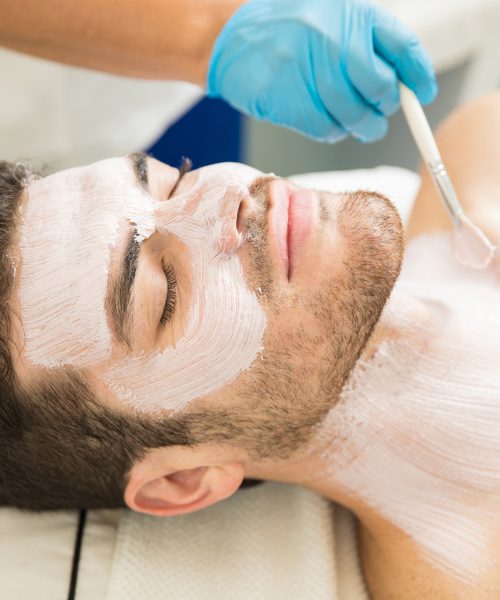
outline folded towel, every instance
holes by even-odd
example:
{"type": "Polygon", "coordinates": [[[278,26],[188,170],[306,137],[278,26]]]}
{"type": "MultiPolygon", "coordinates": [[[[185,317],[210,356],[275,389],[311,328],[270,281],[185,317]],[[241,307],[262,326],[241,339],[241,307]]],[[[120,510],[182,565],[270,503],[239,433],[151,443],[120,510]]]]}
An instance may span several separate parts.
{"type": "Polygon", "coordinates": [[[298,487],[275,483],[266,483],[259,486],[241,490],[230,499],[197,513],[171,518],[158,518],[125,511],[119,526],[107,600],[257,600],[342,600],[368,600],[358,564],[353,524],[346,512],[315,493],[298,487]],[[337,512],[341,513],[339,525],[334,524],[337,512]]]}

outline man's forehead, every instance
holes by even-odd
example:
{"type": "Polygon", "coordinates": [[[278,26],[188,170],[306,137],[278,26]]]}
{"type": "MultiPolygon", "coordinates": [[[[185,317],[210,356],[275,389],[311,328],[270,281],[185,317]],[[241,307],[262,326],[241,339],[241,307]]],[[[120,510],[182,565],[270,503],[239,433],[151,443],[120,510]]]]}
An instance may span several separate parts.
{"type": "Polygon", "coordinates": [[[126,223],[134,223],[143,240],[154,232],[153,202],[150,196],[136,184],[130,162],[124,158],[101,161],[87,167],[70,169],[33,182],[28,190],[28,198],[22,214],[20,237],[20,252],[22,260],[19,285],[19,296],[22,322],[24,327],[26,356],[35,365],[52,367],[69,364],[79,367],[105,360],[110,353],[110,336],[104,306],[104,300],[107,287],[111,252],[126,231],[126,223]]]}
{"type": "Polygon", "coordinates": [[[86,166],[72,168],[57,172],[46,177],[32,181],[28,188],[29,197],[35,200],[37,195],[51,196],[55,197],[62,193],[68,195],[74,195],[108,189],[112,187],[123,192],[126,187],[137,186],[133,173],[131,160],[127,157],[118,157],[103,160],[86,166]]]}

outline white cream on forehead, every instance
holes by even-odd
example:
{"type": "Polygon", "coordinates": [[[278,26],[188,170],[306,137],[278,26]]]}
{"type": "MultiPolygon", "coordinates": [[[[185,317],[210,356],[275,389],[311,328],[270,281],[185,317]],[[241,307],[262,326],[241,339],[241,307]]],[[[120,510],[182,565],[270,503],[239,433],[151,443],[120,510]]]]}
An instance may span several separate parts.
{"type": "Polygon", "coordinates": [[[188,325],[183,338],[177,341],[174,348],[166,348],[161,354],[145,354],[124,360],[110,368],[103,378],[116,395],[128,404],[145,411],[153,411],[164,408],[181,409],[191,400],[213,392],[235,379],[239,373],[250,366],[262,349],[262,341],[266,326],[266,319],[254,293],[248,290],[240,261],[236,252],[244,240],[236,228],[237,213],[241,201],[248,196],[247,186],[242,183],[242,172],[237,176],[221,164],[220,168],[201,170],[196,185],[174,199],[156,205],[156,228],[160,233],[177,237],[187,246],[190,258],[193,294],[190,300],[188,325]]]}
{"type": "Polygon", "coordinates": [[[139,239],[148,238],[154,230],[152,199],[136,184],[129,161],[123,159],[109,159],[88,167],[71,169],[42,179],[34,180],[29,186],[21,226],[20,245],[22,260],[19,294],[25,338],[25,355],[32,363],[46,367],[69,365],[83,367],[97,363],[109,357],[111,349],[111,338],[104,307],[111,252],[117,243],[121,226],[128,221],[135,223],[139,239]]]}
{"type": "Polygon", "coordinates": [[[197,183],[186,193],[167,201],[156,202],[136,185],[129,162],[123,159],[110,159],[83,169],[73,169],[32,183],[21,229],[21,248],[23,263],[20,285],[21,314],[26,336],[26,357],[35,364],[50,367],[68,364],[78,367],[90,366],[110,358],[111,338],[104,306],[111,251],[118,241],[120,223],[127,219],[137,225],[139,239],[146,239],[156,229],[165,235],[174,235],[186,244],[190,259],[193,296],[190,301],[188,325],[182,338],[162,352],[145,353],[113,363],[103,375],[104,382],[125,403],[145,411],[182,408],[191,400],[218,390],[251,365],[262,348],[266,319],[254,293],[248,290],[240,261],[236,253],[243,240],[236,228],[237,211],[241,201],[248,197],[248,185],[255,177],[256,171],[234,165],[220,165],[200,170],[197,183]]]}

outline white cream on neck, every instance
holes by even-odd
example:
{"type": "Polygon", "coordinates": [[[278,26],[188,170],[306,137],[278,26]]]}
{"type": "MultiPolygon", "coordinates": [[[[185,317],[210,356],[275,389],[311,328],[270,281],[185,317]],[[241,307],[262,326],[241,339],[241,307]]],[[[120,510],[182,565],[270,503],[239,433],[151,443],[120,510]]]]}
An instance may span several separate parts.
{"type": "Polygon", "coordinates": [[[492,273],[472,272],[454,264],[449,237],[422,237],[410,245],[401,278],[382,318],[383,326],[394,334],[381,344],[372,359],[358,363],[338,403],[321,426],[315,445],[328,448],[324,453],[329,475],[344,492],[355,497],[413,538],[431,563],[472,586],[492,565],[490,544],[500,530],[500,361],[499,326],[500,290],[492,273]]]}

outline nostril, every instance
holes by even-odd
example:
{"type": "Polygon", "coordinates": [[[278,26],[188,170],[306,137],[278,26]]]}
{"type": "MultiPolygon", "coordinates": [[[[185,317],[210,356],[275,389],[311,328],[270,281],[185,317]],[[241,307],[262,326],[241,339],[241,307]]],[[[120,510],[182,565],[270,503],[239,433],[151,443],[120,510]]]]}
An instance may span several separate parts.
{"type": "Polygon", "coordinates": [[[247,202],[243,198],[240,202],[238,209],[236,223],[236,227],[239,233],[243,233],[244,225],[244,212],[246,209],[247,202]]]}

